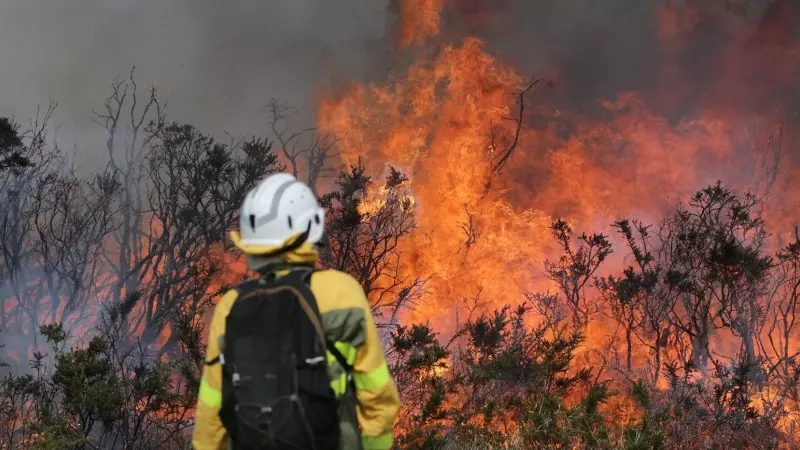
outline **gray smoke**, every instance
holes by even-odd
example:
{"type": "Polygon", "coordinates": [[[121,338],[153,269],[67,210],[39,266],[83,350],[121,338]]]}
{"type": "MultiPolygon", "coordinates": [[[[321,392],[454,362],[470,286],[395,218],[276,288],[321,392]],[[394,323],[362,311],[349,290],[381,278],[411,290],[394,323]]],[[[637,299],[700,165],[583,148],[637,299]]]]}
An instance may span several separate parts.
{"type": "MultiPolygon", "coordinates": [[[[446,16],[448,27],[462,33],[473,33],[485,39],[489,52],[514,65],[520,75],[543,74],[545,70],[557,68],[559,72],[558,96],[573,109],[595,103],[599,99],[611,99],[620,91],[642,91],[646,93],[658,93],[672,87],[664,85],[665,64],[674,64],[680,77],[697,87],[697,96],[702,95],[705,88],[713,87],[721,77],[730,76],[722,60],[731,49],[731,41],[746,26],[757,28],[762,21],[773,21],[790,0],[615,0],[558,0],[454,0],[452,9],[446,16]],[[659,13],[666,4],[679,10],[688,5],[702,15],[693,30],[681,36],[689,43],[676,54],[669,54],[659,36],[659,13]]],[[[732,49],[757,58],[764,46],[754,45],[748,48],[732,49]]],[[[690,14],[678,13],[686,23],[691,23],[690,14]]]]}
{"type": "MultiPolygon", "coordinates": [[[[317,90],[333,77],[339,81],[383,77],[391,44],[389,0],[240,0],[233,2],[202,0],[3,0],[0,9],[0,115],[13,115],[23,120],[34,114],[37,104],[45,105],[51,97],[60,103],[52,122],[63,127],[59,136],[69,144],[76,140],[81,148],[89,146],[99,129],[91,122],[91,111],[100,107],[114,75],[126,76],[132,65],[136,65],[138,82],[157,82],[169,96],[171,117],[217,135],[224,130],[235,134],[260,132],[265,126],[262,108],[272,95],[295,105],[310,122],[317,90]]],[[[557,66],[562,72],[572,100],[581,103],[611,97],[620,90],[643,89],[654,84],[660,56],[656,38],[656,10],[661,0],[563,0],[556,2],[540,0],[458,0],[450,2],[445,33],[473,32],[486,39],[490,52],[512,62],[522,75],[557,66]]],[[[713,56],[714,36],[698,40],[707,44],[696,56],[713,56]]],[[[751,0],[747,2],[756,15],[774,0],[751,0]]],[[[687,65],[702,73],[702,59],[686,57],[699,63],[687,65]]]]}
{"type": "Polygon", "coordinates": [[[98,128],[91,120],[91,110],[102,108],[103,99],[109,92],[109,82],[116,74],[125,77],[135,64],[137,81],[143,84],[157,82],[168,96],[171,119],[191,123],[212,134],[221,135],[223,130],[236,134],[266,133],[262,109],[273,95],[296,106],[310,121],[316,90],[330,69],[343,79],[364,76],[374,65],[371,57],[380,51],[387,24],[385,0],[239,0],[231,2],[204,0],[2,0],[0,10],[0,116],[12,115],[23,122],[33,115],[37,104],[46,106],[50,97],[60,104],[51,122],[62,127],[59,133],[62,144],[76,142],[82,153],[91,152],[88,147],[103,145],[98,128]]]}

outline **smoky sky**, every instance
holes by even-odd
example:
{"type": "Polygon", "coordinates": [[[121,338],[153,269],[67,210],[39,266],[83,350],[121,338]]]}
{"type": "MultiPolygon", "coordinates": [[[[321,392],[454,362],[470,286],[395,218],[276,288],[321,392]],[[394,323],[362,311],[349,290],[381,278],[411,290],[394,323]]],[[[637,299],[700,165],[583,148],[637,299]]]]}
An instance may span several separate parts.
{"type": "Polygon", "coordinates": [[[157,82],[168,98],[171,119],[191,123],[212,134],[221,135],[223,131],[251,134],[265,129],[263,107],[273,95],[296,106],[305,121],[310,119],[315,95],[328,70],[344,78],[368,77],[376,49],[387,34],[386,4],[381,0],[239,0],[230,2],[203,0],[3,0],[0,4],[0,114],[24,121],[35,113],[36,105],[46,105],[51,97],[59,104],[52,124],[61,126],[59,138],[77,142],[82,152],[88,152],[101,129],[91,121],[91,111],[102,108],[104,96],[109,93],[109,81],[116,75],[126,76],[135,64],[137,81],[143,83],[157,82]]]}
{"type": "MultiPolygon", "coordinates": [[[[205,0],[1,0],[0,11],[0,115],[12,115],[23,122],[51,97],[60,103],[52,122],[62,127],[59,136],[68,143],[77,142],[80,153],[90,154],[102,131],[91,120],[91,110],[101,108],[112,77],[126,74],[135,64],[137,82],[157,82],[168,97],[170,117],[220,137],[225,130],[234,134],[267,134],[263,107],[273,95],[299,108],[301,121],[313,121],[313,106],[318,90],[333,81],[380,80],[392,69],[403,69],[391,63],[391,13],[387,0],[240,0],[228,2],[205,0]]],[[[445,14],[445,39],[468,31],[486,39],[488,51],[513,65],[522,76],[558,67],[571,105],[579,105],[614,96],[619,91],[652,88],[658,81],[657,9],[661,0],[452,0],[445,14]]],[[[698,37],[695,54],[689,54],[684,68],[702,77],[723,32],[698,37]]],[[[750,0],[756,11],[773,0],[750,0]]]]}
{"type": "MultiPolygon", "coordinates": [[[[699,98],[722,78],[745,76],[741,74],[725,73],[724,57],[731,49],[730,44],[745,25],[755,29],[761,22],[774,21],[776,15],[800,13],[800,8],[787,8],[792,0],[558,0],[458,0],[445,16],[449,29],[464,33],[475,33],[487,42],[487,51],[513,66],[521,76],[549,75],[553,70],[557,71],[559,98],[566,103],[559,106],[575,109],[594,103],[601,99],[611,99],[624,90],[666,95],[673,86],[664,85],[665,63],[674,63],[679,77],[690,82],[695,91],[692,95],[699,98]],[[666,4],[676,8],[681,19],[687,22],[697,21],[683,37],[688,43],[673,62],[659,35],[660,13],[666,4]],[[686,7],[690,7],[696,16],[686,12],[686,7]]],[[[755,45],[740,52],[753,56],[763,51],[765,45],[755,45]]],[[[672,111],[678,116],[691,115],[692,111],[684,110],[672,111]]],[[[753,82],[767,82],[762,70],[753,82]]],[[[796,16],[794,24],[800,24],[796,16]]]]}

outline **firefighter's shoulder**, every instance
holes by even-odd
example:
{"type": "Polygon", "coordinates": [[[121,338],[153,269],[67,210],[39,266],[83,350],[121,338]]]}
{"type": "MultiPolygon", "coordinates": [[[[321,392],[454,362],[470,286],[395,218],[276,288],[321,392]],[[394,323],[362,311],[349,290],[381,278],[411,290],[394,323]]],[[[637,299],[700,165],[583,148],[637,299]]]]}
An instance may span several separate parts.
{"type": "Polygon", "coordinates": [[[237,299],[239,294],[237,288],[232,288],[227,291],[219,300],[216,305],[216,309],[223,317],[227,315],[231,308],[233,304],[237,299]]]}
{"type": "Polygon", "coordinates": [[[369,309],[368,303],[363,289],[359,282],[353,277],[347,273],[331,269],[316,271],[311,278],[311,288],[315,295],[321,312],[326,310],[357,307],[360,308],[369,309]]]}

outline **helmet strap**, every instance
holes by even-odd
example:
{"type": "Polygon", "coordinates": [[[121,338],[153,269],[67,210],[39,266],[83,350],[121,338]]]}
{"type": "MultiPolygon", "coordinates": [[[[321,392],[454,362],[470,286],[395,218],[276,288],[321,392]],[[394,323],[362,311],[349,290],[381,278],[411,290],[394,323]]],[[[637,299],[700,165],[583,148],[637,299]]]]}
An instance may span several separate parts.
{"type": "Polygon", "coordinates": [[[253,255],[263,258],[267,258],[279,256],[285,253],[291,252],[301,247],[307,240],[310,234],[311,226],[310,222],[307,229],[302,233],[293,241],[289,244],[281,247],[269,252],[261,254],[253,255]]]}

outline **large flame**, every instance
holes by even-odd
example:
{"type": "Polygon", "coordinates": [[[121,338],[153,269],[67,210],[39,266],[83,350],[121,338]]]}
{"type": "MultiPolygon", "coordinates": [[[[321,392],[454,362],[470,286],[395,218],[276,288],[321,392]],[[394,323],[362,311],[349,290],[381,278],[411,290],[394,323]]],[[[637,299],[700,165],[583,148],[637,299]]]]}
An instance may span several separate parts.
{"type": "MultiPolygon", "coordinates": [[[[469,39],[461,45],[447,47],[432,61],[423,61],[410,67],[406,78],[384,86],[355,86],[340,98],[323,105],[320,115],[321,126],[338,134],[346,163],[353,164],[361,155],[373,173],[381,173],[388,162],[408,172],[417,206],[419,230],[408,244],[407,271],[435,276],[435,299],[464,299],[472,297],[483,288],[483,295],[499,302],[514,301],[511,285],[519,293],[530,284],[532,264],[550,241],[526,239],[547,233],[548,217],[536,211],[517,212],[506,199],[484,199],[485,169],[490,157],[487,124],[503,122],[503,117],[510,115],[509,93],[522,83],[520,78],[511,71],[496,64],[493,58],[483,52],[479,40],[469,39]],[[470,227],[478,236],[470,243],[470,227]]],[[[419,318],[432,317],[439,304],[427,299],[414,313],[419,318]]]]}
{"type": "MultiPolygon", "coordinates": [[[[473,11],[476,0],[392,0],[398,19],[395,32],[397,52],[412,56],[412,63],[383,83],[355,84],[322,100],[317,114],[321,130],[336,134],[344,163],[354,164],[362,157],[371,175],[382,175],[390,164],[408,175],[407,187],[415,205],[417,230],[401,244],[402,270],[414,276],[430,277],[424,296],[402,319],[408,322],[434,321],[438,331],[453,331],[459,307],[474,306],[484,310],[524,301],[528,292],[545,292],[556,288],[543,276],[543,261],[559,257],[548,228],[554,219],[564,217],[578,232],[608,232],[610,222],[627,215],[653,223],[669,205],[719,178],[734,187],[768,193],[766,215],[777,238],[792,229],[798,200],[798,155],[791,152],[791,136],[798,121],[792,106],[800,60],[800,44],[791,36],[788,18],[799,8],[782,0],[756,25],[727,18],[711,25],[726,28],[727,44],[704,76],[706,82],[698,83],[683,69],[695,35],[710,24],[707,10],[667,4],[657,9],[655,36],[659,44],[658,88],[597,99],[597,108],[586,111],[561,98],[574,86],[557,81],[554,90],[541,82],[525,94],[524,126],[516,140],[521,93],[531,81],[487,51],[484,41],[472,35],[455,41],[444,35],[446,7],[456,12],[473,11]],[[491,169],[513,147],[507,161],[496,175],[491,169]]],[[[587,347],[579,364],[592,365],[591,351],[608,345],[608,324],[600,320],[589,324],[587,347]]],[[[220,282],[209,287],[211,293],[247,272],[242,263],[215,249],[213,259],[224,259],[231,272],[218,275],[220,282]]],[[[634,410],[631,400],[621,397],[609,406],[622,423],[630,419],[634,410]]],[[[381,208],[384,192],[379,185],[361,202],[362,213],[381,208]]],[[[20,302],[10,298],[3,308],[13,326],[24,317],[12,314],[20,302]]],[[[723,353],[735,352],[735,341],[724,336],[712,343],[723,353]]],[[[169,341],[173,332],[167,324],[154,344],[158,348],[169,341]]],[[[639,368],[648,361],[644,348],[635,350],[634,361],[639,368]]],[[[467,21],[480,27],[483,16],[475,13],[467,21]]],[[[559,67],[541,67],[543,73],[559,73],[559,67]]],[[[90,323],[78,319],[81,335],[90,323]]],[[[133,329],[142,334],[147,325],[139,322],[133,329]]],[[[626,255],[617,253],[615,264],[621,264],[626,255]]],[[[109,295],[99,288],[98,303],[109,295]]],[[[15,355],[22,361],[31,355],[15,355]]],[[[162,232],[153,224],[155,236],[162,232]]]]}
{"type": "MultiPolygon", "coordinates": [[[[668,207],[718,179],[737,189],[768,194],[765,215],[780,244],[781,234],[793,230],[798,200],[796,154],[792,154],[791,129],[797,122],[790,95],[796,88],[800,45],[787,34],[791,25],[784,17],[798,7],[780,1],[755,25],[727,13],[666,4],[656,10],[654,37],[659,44],[658,88],[647,92],[620,92],[614,97],[597,99],[598,110],[572,108],[559,92],[572,87],[558,84],[552,96],[541,83],[527,93],[523,130],[510,158],[486,192],[487,178],[503,151],[513,147],[519,96],[530,81],[486,51],[483,41],[471,35],[455,43],[441,35],[446,6],[456,10],[468,1],[400,0],[392,2],[399,18],[395,33],[398,51],[414,56],[412,64],[383,83],[353,84],[346,91],[327,96],[319,103],[318,118],[321,128],[337,135],[345,163],[353,164],[362,157],[373,176],[383,173],[389,164],[407,172],[416,204],[418,230],[401,245],[405,271],[430,277],[425,296],[404,320],[434,322],[439,330],[452,332],[457,308],[474,304],[485,309],[523,302],[526,292],[544,292],[555,288],[543,275],[543,261],[558,257],[548,228],[554,219],[563,217],[578,231],[610,233],[609,224],[622,217],[634,217],[653,224],[668,207]],[[685,67],[694,37],[708,26],[725,28],[727,43],[699,84],[685,67]]],[[[610,325],[599,319],[589,324],[583,364],[592,365],[591,351],[608,346],[610,325]]],[[[736,340],[720,334],[713,344],[718,352],[733,354],[737,349],[736,340]]],[[[634,409],[630,399],[620,398],[610,406],[624,422],[634,409]]],[[[626,255],[618,253],[604,271],[619,269],[626,255]]],[[[638,368],[648,362],[643,348],[633,356],[638,368]]],[[[558,67],[543,67],[542,73],[558,73],[558,67]]]]}
{"type": "MultiPolygon", "coordinates": [[[[417,204],[418,233],[403,248],[409,272],[432,275],[431,292],[409,318],[446,320],[441,314],[451,315],[452,306],[481,292],[482,300],[498,305],[520,301],[525,291],[548,288],[540,282],[542,260],[553,256],[548,226],[555,217],[566,217],[578,231],[607,231],[607,224],[623,215],[636,215],[645,220],[654,220],[666,205],[721,177],[743,188],[751,187],[755,177],[741,177],[735,172],[753,160],[753,146],[773,130],[774,121],[723,105],[720,109],[705,105],[699,114],[671,121],[649,106],[648,99],[654,100],[663,111],[671,102],[659,102],[659,97],[629,91],[611,99],[600,99],[605,118],[586,117],[537,103],[537,92],[528,92],[529,119],[549,117],[542,125],[526,127],[507,165],[486,195],[487,169],[510,144],[518,111],[515,93],[523,90],[527,81],[486,52],[478,38],[468,37],[460,43],[443,46],[432,58],[425,52],[402,74],[383,84],[354,84],[345,92],[325,99],[318,110],[321,127],[338,135],[345,162],[352,163],[362,156],[373,174],[380,174],[389,163],[408,172],[417,204]]],[[[401,1],[396,3],[400,18],[397,37],[400,48],[439,34],[443,3],[439,1],[401,1]]],[[[666,50],[665,79],[669,79],[674,67],[669,56],[685,45],[681,31],[692,24],[692,14],[679,16],[671,7],[661,9],[659,34],[666,50]]],[[[736,76],[723,77],[720,98],[730,98],[729,92],[744,92],[736,76]]],[[[789,71],[785,60],[780,73],[789,71]]],[[[740,60],[730,57],[732,67],[740,60]]]]}

